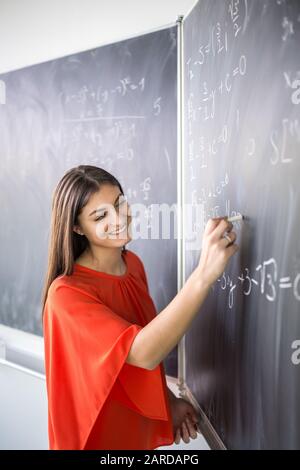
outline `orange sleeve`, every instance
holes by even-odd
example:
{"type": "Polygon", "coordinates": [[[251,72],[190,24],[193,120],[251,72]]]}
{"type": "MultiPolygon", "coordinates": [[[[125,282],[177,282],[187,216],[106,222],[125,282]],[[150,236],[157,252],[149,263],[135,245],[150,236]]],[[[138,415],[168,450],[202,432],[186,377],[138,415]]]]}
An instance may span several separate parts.
{"type": "Polygon", "coordinates": [[[115,382],[118,377],[134,408],[146,416],[168,420],[163,386],[160,366],[151,371],[127,364],[126,359],[134,338],[143,326],[129,322],[111,310],[92,294],[77,287],[64,284],[50,285],[43,318],[45,353],[45,364],[48,400],[48,428],[50,449],[83,449],[99,413],[115,382]]]}

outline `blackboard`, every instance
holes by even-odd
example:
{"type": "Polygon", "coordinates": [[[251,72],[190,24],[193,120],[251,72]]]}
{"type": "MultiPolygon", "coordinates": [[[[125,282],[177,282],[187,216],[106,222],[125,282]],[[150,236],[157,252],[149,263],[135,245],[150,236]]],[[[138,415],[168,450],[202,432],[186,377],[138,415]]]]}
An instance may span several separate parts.
{"type": "Polygon", "coordinates": [[[300,76],[300,4],[298,0],[200,0],[184,20],[184,142],[185,172],[184,193],[185,203],[201,209],[198,213],[185,211],[185,225],[191,231],[185,242],[185,269],[187,277],[198,263],[200,253],[199,244],[193,242],[192,230],[201,233],[208,218],[244,214],[248,219],[234,224],[240,251],[230,261],[221,277],[215,283],[186,336],[186,382],[226,447],[232,449],[263,449],[300,448],[300,367],[299,363],[300,317],[300,76]]]}
{"type": "MultiPolygon", "coordinates": [[[[134,239],[125,246],[140,255],[146,269],[150,292],[159,313],[177,293],[177,239],[162,238],[162,226],[157,234],[152,211],[153,206],[164,204],[171,205],[176,202],[177,188],[177,25],[139,36],[6,73],[1,75],[0,140],[1,183],[0,187],[1,211],[0,254],[1,258],[0,281],[0,322],[5,325],[42,336],[41,309],[41,293],[46,271],[47,251],[49,236],[52,192],[60,179],[69,168],[82,164],[96,165],[105,169],[118,178],[131,204],[138,202],[148,207],[141,216],[141,223],[149,224],[148,239],[134,239]]],[[[177,375],[177,355],[176,348],[170,353],[165,370],[171,375],[177,375]]]]}

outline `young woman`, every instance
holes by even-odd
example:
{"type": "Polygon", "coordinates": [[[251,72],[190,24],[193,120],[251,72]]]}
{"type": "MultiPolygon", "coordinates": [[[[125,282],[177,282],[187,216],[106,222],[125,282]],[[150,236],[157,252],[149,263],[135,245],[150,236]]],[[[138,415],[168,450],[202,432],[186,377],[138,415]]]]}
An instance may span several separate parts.
{"type": "Polygon", "coordinates": [[[210,219],[206,226],[199,263],[180,291],[158,316],[149,291],[145,269],[140,258],[125,246],[131,238],[129,233],[131,214],[121,186],[117,179],[105,170],[94,166],[81,165],[68,171],[58,184],[53,194],[48,266],[42,298],[46,378],[48,401],[49,449],[97,450],[102,449],[152,449],[184,440],[189,443],[189,437],[196,438],[197,415],[190,403],[172,394],[167,385],[162,361],[175,346],[186,332],[213,284],[222,273],[229,259],[238,250],[232,225],[224,218],[210,219]]]}

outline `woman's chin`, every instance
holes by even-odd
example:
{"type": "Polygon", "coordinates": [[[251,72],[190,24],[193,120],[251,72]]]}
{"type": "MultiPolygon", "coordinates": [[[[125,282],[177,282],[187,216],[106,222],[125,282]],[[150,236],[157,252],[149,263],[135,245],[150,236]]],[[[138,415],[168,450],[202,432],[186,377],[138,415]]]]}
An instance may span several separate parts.
{"type": "Polygon", "coordinates": [[[113,236],[110,236],[108,240],[109,240],[115,245],[121,246],[126,244],[127,243],[131,240],[131,237],[129,235],[125,236],[123,235],[122,237],[117,235],[113,236]]]}

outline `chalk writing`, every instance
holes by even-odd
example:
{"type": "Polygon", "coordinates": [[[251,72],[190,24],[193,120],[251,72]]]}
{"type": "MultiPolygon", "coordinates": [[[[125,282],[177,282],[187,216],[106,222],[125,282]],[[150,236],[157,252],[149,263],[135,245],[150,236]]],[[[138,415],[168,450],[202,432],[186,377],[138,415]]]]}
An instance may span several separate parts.
{"type": "Polygon", "coordinates": [[[229,308],[232,308],[234,304],[234,291],[239,285],[244,296],[248,296],[255,290],[259,289],[260,294],[264,296],[269,302],[273,302],[277,299],[279,291],[282,290],[286,291],[290,290],[292,294],[297,301],[300,301],[300,273],[297,273],[293,279],[291,276],[279,276],[278,264],[274,258],[267,259],[269,260],[264,261],[255,268],[254,272],[250,272],[249,268],[245,267],[236,280],[230,278],[230,276],[224,272],[221,278],[216,281],[221,283],[219,284],[222,290],[229,288],[228,301],[229,308]]]}

